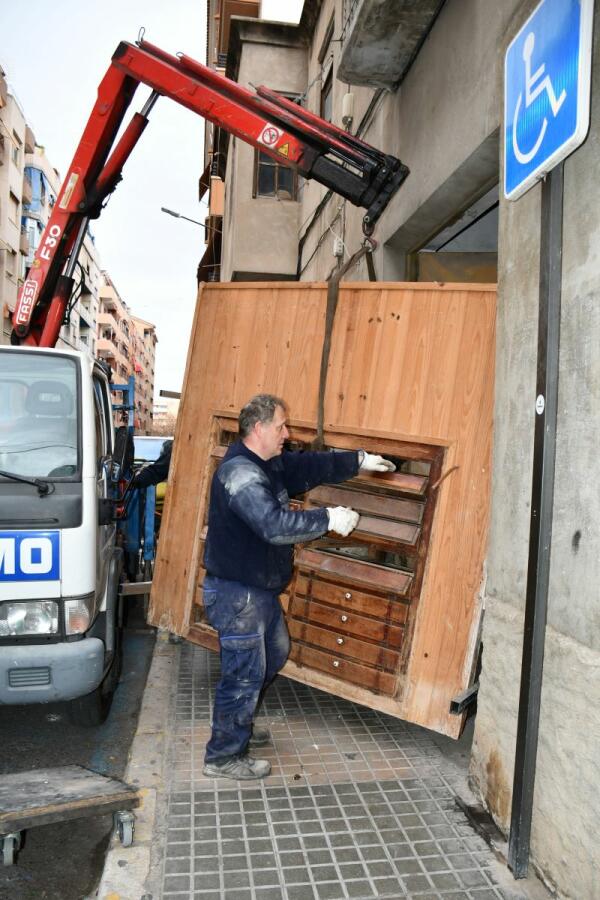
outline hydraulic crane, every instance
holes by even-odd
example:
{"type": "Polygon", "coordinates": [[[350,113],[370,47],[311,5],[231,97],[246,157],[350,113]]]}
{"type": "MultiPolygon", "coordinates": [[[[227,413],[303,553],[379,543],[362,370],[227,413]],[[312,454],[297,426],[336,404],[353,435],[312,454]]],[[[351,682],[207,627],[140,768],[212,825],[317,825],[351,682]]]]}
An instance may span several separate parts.
{"type": "Polygon", "coordinates": [[[107,72],[99,86],[97,99],[21,290],[12,318],[12,343],[44,347],[54,347],[72,295],[78,255],[90,220],[98,218],[105,202],[120,181],[124,165],[148,123],[149,114],[159,96],[167,96],[277,160],[297,170],[303,177],[316,180],[367,211],[363,219],[363,232],[369,236],[386,205],[408,175],[408,169],[397,158],[385,154],[264,86],[254,93],[182,53],[174,56],[142,39],[134,44],[123,42],[116,49],[107,72]],[[119,129],[139,83],[151,87],[150,95],[140,113],[136,112],[113,149],[119,129]]]}

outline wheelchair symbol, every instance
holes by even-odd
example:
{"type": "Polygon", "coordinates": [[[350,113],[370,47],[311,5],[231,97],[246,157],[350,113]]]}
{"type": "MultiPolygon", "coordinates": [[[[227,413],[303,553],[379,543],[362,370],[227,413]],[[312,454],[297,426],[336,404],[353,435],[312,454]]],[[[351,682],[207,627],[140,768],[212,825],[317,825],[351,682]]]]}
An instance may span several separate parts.
{"type": "MultiPolygon", "coordinates": [[[[567,95],[565,88],[557,99],[549,74],[542,78],[545,71],[545,63],[541,65],[532,76],[531,71],[531,62],[535,41],[535,35],[531,31],[525,40],[523,50],[523,58],[525,65],[525,107],[528,108],[540,94],[546,91],[553,115],[555,118],[567,95]]],[[[517,130],[518,120],[521,109],[523,92],[520,92],[516,104],[513,119],[512,141],[514,154],[519,163],[525,164],[531,161],[537,153],[545,136],[548,120],[545,115],[538,136],[532,148],[526,152],[522,152],[518,145],[517,130]]]]}

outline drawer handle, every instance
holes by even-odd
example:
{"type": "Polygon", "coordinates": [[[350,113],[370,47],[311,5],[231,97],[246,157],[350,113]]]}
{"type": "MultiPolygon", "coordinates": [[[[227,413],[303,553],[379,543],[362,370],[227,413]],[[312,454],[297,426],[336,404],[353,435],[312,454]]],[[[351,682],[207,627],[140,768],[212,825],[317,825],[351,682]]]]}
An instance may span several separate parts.
{"type": "Polygon", "coordinates": [[[345,595],[345,599],[349,600],[350,599],[352,598],[352,593],[350,592],[346,592],[345,595]]]}
{"type": "Polygon", "coordinates": [[[338,637],[337,640],[337,644],[339,645],[343,645],[344,643],[344,639],[340,637],[338,637]]]}
{"type": "Polygon", "coordinates": [[[339,660],[334,660],[333,663],[333,667],[337,668],[341,665],[340,664],[339,660]]]}
{"type": "Polygon", "coordinates": [[[348,616],[346,615],[342,615],[341,614],[340,619],[342,623],[346,623],[348,620],[348,616]]]}

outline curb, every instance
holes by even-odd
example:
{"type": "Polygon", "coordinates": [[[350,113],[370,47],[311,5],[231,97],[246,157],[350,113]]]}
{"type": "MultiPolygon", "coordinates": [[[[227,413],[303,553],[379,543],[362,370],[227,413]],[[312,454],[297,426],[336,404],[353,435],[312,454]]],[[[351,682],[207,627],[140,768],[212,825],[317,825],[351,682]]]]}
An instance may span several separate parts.
{"type": "Polygon", "coordinates": [[[149,889],[154,862],[151,854],[157,844],[156,834],[164,817],[157,821],[157,811],[161,809],[165,801],[165,789],[168,783],[167,761],[168,733],[171,706],[170,702],[180,651],[180,645],[169,643],[167,632],[158,632],[143,698],[137,729],[132,742],[127,769],[124,778],[127,783],[137,787],[140,795],[140,805],[135,811],[134,841],[132,847],[124,848],[115,833],[111,838],[100,883],[93,897],[97,900],[142,900],[158,895],[149,889]]]}

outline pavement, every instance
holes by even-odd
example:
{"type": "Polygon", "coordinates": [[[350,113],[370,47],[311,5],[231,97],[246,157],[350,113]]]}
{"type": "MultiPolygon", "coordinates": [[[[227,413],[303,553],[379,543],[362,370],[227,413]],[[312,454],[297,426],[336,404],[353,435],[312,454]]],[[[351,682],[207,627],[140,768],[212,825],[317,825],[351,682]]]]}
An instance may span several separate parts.
{"type": "Polygon", "coordinates": [[[174,644],[160,633],[155,649],[126,777],[141,793],[133,846],[124,849],[113,837],[99,888],[93,896],[99,900],[181,900],[193,897],[214,900],[367,900],[374,898],[417,898],[421,900],[542,900],[551,896],[535,877],[515,882],[505,864],[506,847],[501,837],[488,843],[471,824],[463,808],[477,805],[467,783],[470,736],[468,731],[459,742],[279,676],[267,693],[259,722],[270,728],[273,741],[259,755],[272,761],[272,776],[259,783],[206,778],[202,773],[204,748],[210,732],[210,713],[219,670],[218,655],[186,642],[174,644]]]}
{"type": "MultiPolygon", "coordinates": [[[[122,778],[128,765],[131,742],[136,731],[140,705],[153,655],[155,630],[146,625],[142,602],[132,597],[124,636],[123,669],[108,719],[100,726],[85,728],[70,724],[67,703],[0,707],[0,783],[4,774],[14,774],[35,769],[78,765],[115,778],[122,778]]],[[[15,866],[0,866],[0,900],[79,900],[93,891],[102,872],[112,829],[112,815],[99,815],[94,808],[82,818],[27,828],[15,866]]]]}

